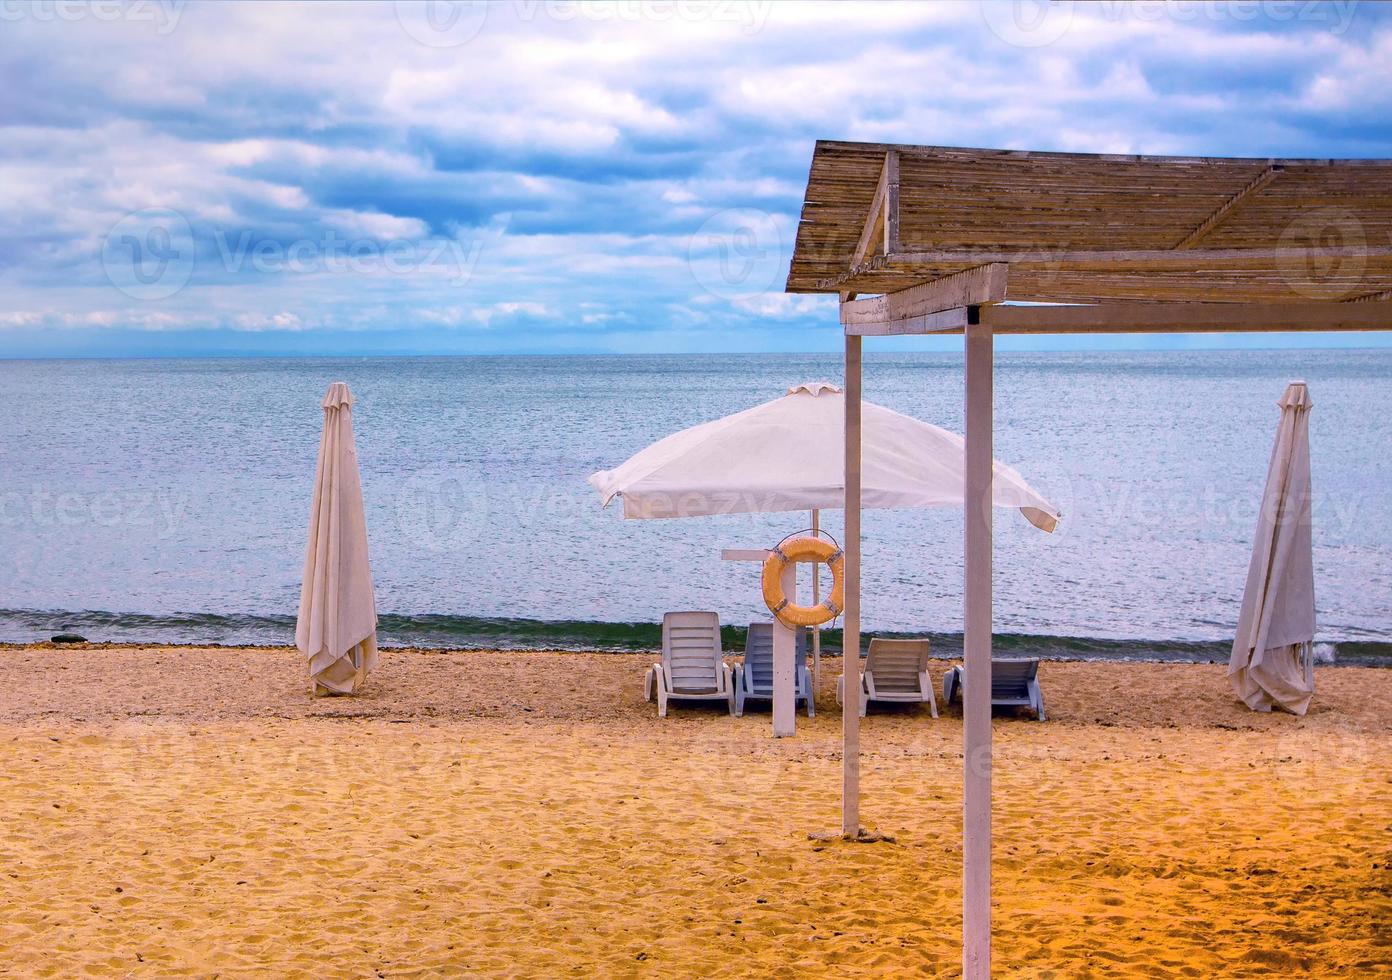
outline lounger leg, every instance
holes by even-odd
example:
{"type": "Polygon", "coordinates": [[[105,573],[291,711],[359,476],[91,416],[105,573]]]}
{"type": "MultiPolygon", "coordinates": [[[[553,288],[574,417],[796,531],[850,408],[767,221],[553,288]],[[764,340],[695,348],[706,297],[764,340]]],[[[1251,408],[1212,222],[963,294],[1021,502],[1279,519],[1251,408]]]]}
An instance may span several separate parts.
{"type": "Polygon", "coordinates": [[[734,696],[735,696],[734,713],[735,717],[742,717],[744,708],[745,698],[745,692],[743,686],[743,667],[737,667],[735,671],[734,696]]]}
{"type": "Polygon", "coordinates": [[[644,684],[644,697],[646,702],[651,702],[653,698],[653,692],[654,670],[651,668],[645,673],[644,684]]]}
{"type": "Polygon", "coordinates": [[[1037,720],[1042,721],[1046,720],[1042,693],[1042,689],[1037,680],[1030,681],[1030,691],[1034,706],[1037,716],[1037,720]]]}
{"type": "Polygon", "coordinates": [[[921,677],[921,688],[927,693],[932,718],[938,719],[938,712],[934,688],[929,675],[925,670],[921,677]]]}
{"type": "Polygon", "coordinates": [[[657,689],[658,713],[659,718],[666,717],[667,712],[668,698],[667,692],[663,686],[659,685],[657,689]]]}

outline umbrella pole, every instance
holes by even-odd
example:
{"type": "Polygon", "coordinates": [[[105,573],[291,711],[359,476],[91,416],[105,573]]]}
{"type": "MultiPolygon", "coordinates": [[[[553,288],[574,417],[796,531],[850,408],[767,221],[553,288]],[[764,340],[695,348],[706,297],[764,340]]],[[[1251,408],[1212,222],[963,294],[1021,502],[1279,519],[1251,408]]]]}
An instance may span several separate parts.
{"type": "MultiPolygon", "coordinates": [[[[820,684],[820,653],[821,647],[820,626],[813,626],[812,631],[812,679],[813,689],[811,693],[814,701],[817,688],[820,684]]],[[[820,589],[820,563],[815,563],[813,567],[812,596],[814,606],[819,604],[821,600],[820,589]]],[[[813,508],[811,512],[811,524],[813,536],[817,537],[820,531],[819,520],[819,509],[813,508]]]]}
{"type": "Polygon", "coordinates": [[[856,837],[859,833],[859,733],[861,686],[860,663],[861,451],[862,365],[862,337],[848,334],[845,338],[844,385],[844,511],[845,515],[844,544],[845,559],[844,570],[845,603],[843,629],[842,689],[843,715],[843,798],[842,831],[845,836],[856,837]]]}

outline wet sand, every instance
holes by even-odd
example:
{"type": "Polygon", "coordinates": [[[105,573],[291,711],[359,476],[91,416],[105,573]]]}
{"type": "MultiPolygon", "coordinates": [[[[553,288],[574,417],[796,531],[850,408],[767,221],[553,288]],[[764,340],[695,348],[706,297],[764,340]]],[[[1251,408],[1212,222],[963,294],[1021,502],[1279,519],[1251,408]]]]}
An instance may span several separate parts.
{"type": "MultiPolygon", "coordinates": [[[[0,975],[307,975],[332,976],[541,975],[950,974],[958,970],[960,912],[960,710],[873,712],[863,725],[863,822],[894,840],[871,844],[812,839],[838,827],[840,714],[831,695],[840,661],[825,660],[819,711],[792,739],[772,740],[766,711],[733,720],[715,707],[676,707],[665,721],[641,697],[642,672],[652,655],[388,651],[362,697],[313,700],[294,650],[0,647],[0,975]]],[[[1392,972],[1392,670],[1319,668],[1315,708],[1307,718],[1252,714],[1228,695],[1221,665],[1047,663],[1040,669],[1051,720],[1001,716],[995,721],[995,959],[998,976],[1382,975],[1392,972]]]]}

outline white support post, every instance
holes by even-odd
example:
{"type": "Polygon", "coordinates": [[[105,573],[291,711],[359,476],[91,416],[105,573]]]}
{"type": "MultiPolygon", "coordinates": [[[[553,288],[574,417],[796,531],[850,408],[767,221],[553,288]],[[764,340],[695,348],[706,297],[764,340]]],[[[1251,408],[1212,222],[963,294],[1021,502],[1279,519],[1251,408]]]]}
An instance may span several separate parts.
{"type": "Polygon", "coordinates": [[[990,324],[974,323],[966,327],[965,360],[964,609],[964,668],[963,980],[988,980],[991,960],[991,700],[992,606],[993,338],[990,324]]]}
{"type": "Polygon", "coordinates": [[[859,834],[859,785],[860,779],[859,738],[861,675],[859,659],[860,643],[861,477],[862,343],[862,337],[847,335],[845,339],[844,372],[844,515],[844,578],[845,604],[843,625],[843,798],[842,831],[845,836],[854,837],[859,834]]]}
{"type": "MultiPolygon", "coordinates": [[[[815,703],[816,691],[820,683],[820,657],[821,647],[820,626],[814,626],[812,630],[812,696],[815,703]]],[[[812,589],[813,605],[817,605],[821,603],[820,574],[821,563],[813,565],[812,589]]],[[[811,525],[813,537],[819,537],[820,527],[820,510],[813,508],[811,512],[811,525]]]]}
{"type": "MultiPolygon", "coordinates": [[[[796,630],[785,625],[775,615],[773,629],[773,733],[775,737],[794,736],[796,727],[795,712],[795,654],[796,630]]],[[[796,602],[796,562],[788,562],[782,570],[782,587],[789,602],[796,602]]]]}

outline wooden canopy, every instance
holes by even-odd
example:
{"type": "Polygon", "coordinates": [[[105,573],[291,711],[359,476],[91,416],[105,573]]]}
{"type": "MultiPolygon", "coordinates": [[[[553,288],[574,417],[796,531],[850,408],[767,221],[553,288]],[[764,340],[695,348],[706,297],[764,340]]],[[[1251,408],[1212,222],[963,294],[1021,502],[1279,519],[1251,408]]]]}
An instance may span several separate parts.
{"type": "Polygon", "coordinates": [[[842,320],[852,334],[961,330],[970,307],[1003,303],[1095,304],[1091,311],[1026,312],[1019,306],[984,312],[998,333],[1112,330],[1375,329],[1388,327],[1392,296],[1392,160],[1299,160],[1075,154],[819,141],[815,148],[786,289],[790,292],[889,294],[883,301],[845,303],[842,320]],[[960,311],[938,322],[920,318],[950,310],[960,311]],[[902,305],[909,287],[918,287],[913,303],[902,305]],[[1261,304],[1243,313],[1230,304],[1261,304]],[[1229,304],[1220,311],[1195,304],[1229,304]]]}
{"type": "MultiPolygon", "coordinates": [[[[1043,153],[818,141],[787,283],[788,292],[837,292],[845,345],[844,488],[844,650],[860,650],[863,340],[864,336],[964,332],[964,470],[963,980],[989,980],[991,944],[991,784],[993,364],[995,333],[1392,329],[1392,161],[1189,158],[1043,153]]],[[[859,836],[859,711],[843,710],[842,832],[859,836]]],[[[842,659],[842,691],[862,691],[859,657],[842,659]]]]}

